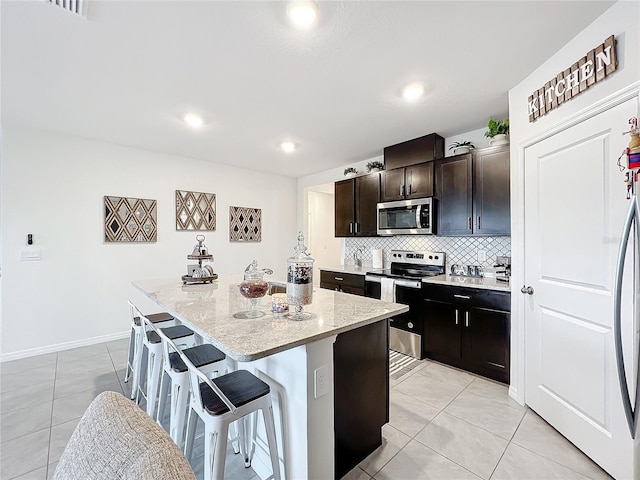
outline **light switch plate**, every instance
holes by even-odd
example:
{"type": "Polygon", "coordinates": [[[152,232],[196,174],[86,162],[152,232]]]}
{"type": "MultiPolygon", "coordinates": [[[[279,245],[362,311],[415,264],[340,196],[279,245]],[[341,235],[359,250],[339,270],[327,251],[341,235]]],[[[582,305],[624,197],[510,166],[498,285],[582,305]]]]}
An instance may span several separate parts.
{"type": "Polygon", "coordinates": [[[487,258],[487,254],[486,250],[478,250],[477,253],[477,261],[480,262],[485,262],[487,258]]]}
{"type": "Polygon", "coordinates": [[[22,261],[37,261],[41,260],[41,250],[39,249],[30,249],[28,250],[21,250],[19,253],[19,260],[22,261]]]}

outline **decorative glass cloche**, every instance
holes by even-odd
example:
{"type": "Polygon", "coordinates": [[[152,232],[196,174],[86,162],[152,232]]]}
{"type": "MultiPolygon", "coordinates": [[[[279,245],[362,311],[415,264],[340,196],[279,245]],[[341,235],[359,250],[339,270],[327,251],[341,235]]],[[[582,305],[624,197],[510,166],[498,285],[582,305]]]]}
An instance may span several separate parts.
{"type": "Polygon", "coordinates": [[[269,284],[263,278],[265,274],[273,274],[272,269],[258,269],[258,263],[254,259],[249,266],[245,269],[244,278],[239,287],[241,295],[250,300],[250,310],[234,315],[238,318],[257,318],[265,315],[265,313],[256,309],[259,299],[265,296],[268,290],[269,284]]]}
{"type": "Polygon", "coordinates": [[[313,288],[313,267],[314,259],[310,257],[307,248],[304,244],[304,237],[302,232],[298,233],[298,242],[295,248],[295,254],[287,259],[287,303],[291,306],[295,306],[295,311],[290,313],[289,317],[296,320],[302,320],[311,318],[311,314],[303,312],[303,306],[308,305],[312,303],[313,288]]]}

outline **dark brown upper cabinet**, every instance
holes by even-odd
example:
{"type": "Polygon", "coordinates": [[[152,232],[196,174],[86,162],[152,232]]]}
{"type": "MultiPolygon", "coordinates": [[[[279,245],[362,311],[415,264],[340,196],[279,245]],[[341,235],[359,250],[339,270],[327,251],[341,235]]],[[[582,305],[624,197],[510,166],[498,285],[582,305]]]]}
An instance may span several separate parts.
{"type": "Polygon", "coordinates": [[[430,197],[434,195],[434,162],[430,161],[401,168],[387,170],[382,173],[381,184],[381,202],[418,198],[430,197]]]}
{"type": "Polygon", "coordinates": [[[509,146],[475,150],[471,153],[442,159],[436,162],[436,178],[439,222],[438,235],[449,236],[480,235],[510,235],[510,184],[509,179],[510,163],[509,146]]]}
{"type": "Polygon", "coordinates": [[[335,237],[348,237],[355,236],[368,237],[377,236],[377,204],[380,198],[380,173],[365,175],[335,183],[335,237]]]}
{"type": "Polygon", "coordinates": [[[383,149],[385,170],[391,170],[434,160],[439,159],[444,157],[444,138],[434,133],[410,140],[387,147],[383,149]]]}

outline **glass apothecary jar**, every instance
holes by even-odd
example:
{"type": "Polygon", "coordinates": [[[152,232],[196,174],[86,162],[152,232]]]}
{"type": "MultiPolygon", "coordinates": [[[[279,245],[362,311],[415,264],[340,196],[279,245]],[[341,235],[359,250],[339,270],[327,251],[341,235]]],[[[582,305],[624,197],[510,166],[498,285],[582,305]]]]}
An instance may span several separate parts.
{"type": "Polygon", "coordinates": [[[243,281],[240,284],[239,289],[242,296],[249,299],[250,303],[250,308],[248,311],[240,312],[234,315],[235,318],[257,318],[265,315],[265,313],[257,309],[257,304],[260,299],[266,295],[269,286],[267,281],[264,280],[264,275],[273,273],[272,269],[258,269],[258,263],[254,259],[251,264],[245,269],[243,281]]]}
{"type": "Polygon", "coordinates": [[[289,313],[288,317],[295,320],[303,320],[311,318],[311,314],[303,312],[303,307],[312,303],[313,289],[313,267],[314,259],[310,257],[307,248],[304,244],[304,237],[301,231],[298,235],[298,242],[294,249],[295,255],[287,259],[287,302],[290,307],[293,306],[294,310],[289,313]]]}

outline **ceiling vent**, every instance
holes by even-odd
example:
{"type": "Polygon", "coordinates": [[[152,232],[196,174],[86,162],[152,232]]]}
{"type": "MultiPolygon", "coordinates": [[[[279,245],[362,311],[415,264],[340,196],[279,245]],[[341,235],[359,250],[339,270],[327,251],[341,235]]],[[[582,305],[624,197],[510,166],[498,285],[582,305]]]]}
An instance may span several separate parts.
{"type": "Polygon", "coordinates": [[[86,9],[88,0],[45,0],[51,4],[57,6],[67,11],[81,16],[86,17],[86,9]]]}

